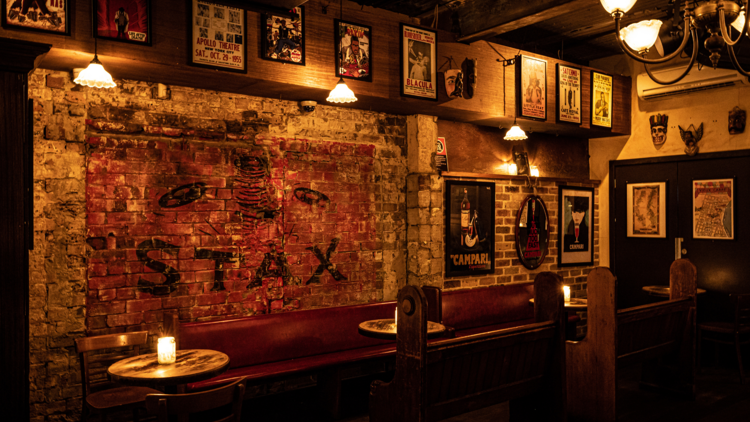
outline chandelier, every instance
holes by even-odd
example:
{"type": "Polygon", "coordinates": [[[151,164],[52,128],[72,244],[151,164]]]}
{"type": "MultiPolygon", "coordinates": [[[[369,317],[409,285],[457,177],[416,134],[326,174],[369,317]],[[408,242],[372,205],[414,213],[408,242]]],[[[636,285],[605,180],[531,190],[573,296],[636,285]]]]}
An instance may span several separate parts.
{"type": "Polygon", "coordinates": [[[680,46],[672,53],[657,59],[646,59],[649,50],[656,42],[662,22],[658,20],[645,20],[621,29],[621,19],[633,6],[637,0],[601,0],[602,5],[606,11],[612,15],[616,28],[616,37],[618,44],[625,54],[639,62],[644,63],[646,72],[654,82],[665,85],[673,84],[684,78],[692,68],[697,58],[699,49],[698,40],[698,30],[706,31],[709,35],[704,44],[705,48],[710,52],[710,59],[715,69],[717,67],[721,56],[720,52],[726,46],[731,61],[737,71],[746,77],[750,76],[740,65],[732,47],[739,42],[743,34],[748,33],[748,23],[744,16],[748,6],[748,0],[686,0],[684,10],[684,34],[680,46]],[[673,59],[683,52],[690,38],[692,38],[692,54],[688,65],[684,72],[675,79],[667,81],[656,78],[649,69],[648,65],[664,63],[673,59]],[[728,29],[730,25],[739,31],[739,36],[733,40],[728,29]]]}

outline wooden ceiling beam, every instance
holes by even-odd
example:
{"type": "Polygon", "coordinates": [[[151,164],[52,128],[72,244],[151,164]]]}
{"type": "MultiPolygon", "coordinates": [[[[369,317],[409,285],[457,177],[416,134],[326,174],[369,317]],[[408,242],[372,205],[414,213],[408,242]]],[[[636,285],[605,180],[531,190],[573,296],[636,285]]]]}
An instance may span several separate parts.
{"type": "Polygon", "coordinates": [[[532,0],[528,1],[506,0],[481,0],[473,2],[467,2],[458,10],[462,33],[469,33],[460,37],[457,41],[470,43],[478,40],[485,39],[541,22],[546,21],[570,12],[599,3],[599,0],[532,0]]]}

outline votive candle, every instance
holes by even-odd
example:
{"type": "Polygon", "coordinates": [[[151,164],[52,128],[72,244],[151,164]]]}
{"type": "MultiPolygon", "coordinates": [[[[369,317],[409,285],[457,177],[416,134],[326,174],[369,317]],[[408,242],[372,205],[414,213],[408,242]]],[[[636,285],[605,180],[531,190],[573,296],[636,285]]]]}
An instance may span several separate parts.
{"type": "Polygon", "coordinates": [[[157,352],[158,364],[171,364],[175,363],[176,359],[176,345],[174,337],[163,337],[158,339],[157,352]]]}
{"type": "Polygon", "coordinates": [[[570,286],[566,286],[563,286],[564,295],[564,299],[565,303],[569,303],[571,299],[570,290],[570,286]]]}

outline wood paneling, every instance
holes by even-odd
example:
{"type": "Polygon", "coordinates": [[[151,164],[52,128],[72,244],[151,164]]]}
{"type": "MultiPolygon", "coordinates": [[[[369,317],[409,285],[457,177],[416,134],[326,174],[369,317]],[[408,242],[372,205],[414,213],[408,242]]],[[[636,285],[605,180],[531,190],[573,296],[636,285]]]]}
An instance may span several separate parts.
{"type": "MultiPolygon", "coordinates": [[[[248,73],[244,75],[189,66],[188,25],[188,2],[180,0],[153,1],[153,46],[149,47],[104,40],[98,42],[99,56],[105,67],[116,78],[132,79],[292,100],[313,99],[322,104],[337,80],[334,74],[333,37],[333,19],[340,17],[337,8],[331,6],[323,14],[323,7],[331,3],[324,0],[312,0],[306,3],[306,31],[307,63],[305,67],[260,60],[260,14],[247,12],[248,42],[247,50],[248,73]]],[[[445,119],[489,126],[509,126],[513,119],[515,107],[514,67],[504,67],[498,59],[514,57],[518,50],[482,41],[468,45],[455,42],[453,34],[440,30],[437,63],[439,72],[447,69],[447,56],[459,63],[468,58],[478,58],[478,89],[473,99],[450,99],[445,93],[442,74],[438,74],[439,102],[400,97],[400,71],[399,22],[410,22],[406,16],[368,7],[362,8],[352,2],[344,2],[344,19],[371,25],[373,29],[373,82],[347,81],[360,100],[350,107],[400,114],[420,114],[433,115],[445,119]]],[[[613,130],[589,129],[587,84],[589,77],[589,68],[584,68],[584,117],[582,126],[555,124],[555,65],[559,60],[544,57],[548,62],[548,118],[546,122],[523,121],[524,130],[590,138],[630,134],[630,78],[615,76],[613,130]]],[[[74,2],[71,37],[66,36],[0,29],[0,37],[48,42],[55,47],[39,66],[63,71],[87,66],[95,49],[91,33],[90,0],[78,0],[74,2]]]]}

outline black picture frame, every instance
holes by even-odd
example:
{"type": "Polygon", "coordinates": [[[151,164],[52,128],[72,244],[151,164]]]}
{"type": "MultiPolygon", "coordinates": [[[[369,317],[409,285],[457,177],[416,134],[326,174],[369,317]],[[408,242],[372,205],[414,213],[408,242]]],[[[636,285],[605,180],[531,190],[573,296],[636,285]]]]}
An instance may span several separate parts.
{"type": "Polygon", "coordinates": [[[595,192],[594,188],[575,186],[568,186],[560,185],[558,189],[558,256],[557,263],[558,267],[591,266],[594,262],[594,226],[595,192]],[[574,208],[579,210],[585,206],[585,214],[578,226],[579,237],[575,240],[575,222],[573,214],[574,208]],[[568,233],[568,226],[572,225],[572,233],[568,233]],[[586,223],[585,230],[581,227],[584,222],[586,223]],[[581,237],[586,238],[581,243],[581,237]]]}
{"type": "Polygon", "coordinates": [[[577,125],[582,125],[582,101],[583,97],[582,92],[582,68],[558,63],[556,67],[556,122],[577,125]],[[578,72],[577,73],[577,91],[573,89],[574,94],[567,93],[567,99],[565,93],[569,86],[566,80],[575,79],[576,76],[570,72],[564,72],[568,69],[578,72]],[[567,103],[569,107],[574,107],[578,109],[576,113],[571,113],[569,108],[569,112],[563,112],[562,105],[567,103]],[[577,114],[577,120],[568,117],[572,114],[577,114]],[[563,71],[566,75],[561,75],[563,71]]]}
{"type": "MultiPolygon", "coordinates": [[[[269,30],[268,23],[269,19],[273,20],[274,17],[285,21],[290,18],[282,16],[276,16],[270,13],[260,13],[260,30],[261,46],[260,55],[262,59],[275,62],[305,66],[306,60],[306,45],[305,47],[306,37],[305,6],[299,6],[294,9],[299,9],[299,23],[301,29],[298,42],[292,40],[298,48],[290,50],[288,61],[286,58],[272,57],[273,53],[268,54],[272,46],[269,42],[269,38],[273,36],[273,29],[269,30]],[[300,55],[299,60],[293,60],[296,55],[293,50],[297,50],[300,55]]],[[[294,18],[292,22],[296,21],[294,18]]]]}
{"type": "Polygon", "coordinates": [[[400,23],[400,31],[399,35],[400,49],[400,92],[401,96],[425,100],[438,101],[437,59],[438,55],[437,32],[418,26],[402,23],[400,23]],[[416,95],[415,93],[419,88],[417,87],[406,89],[407,83],[413,79],[406,76],[410,69],[409,64],[409,57],[410,51],[408,45],[410,39],[419,43],[430,44],[427,42],[404,36],[406,28],[425,35],[431,35],[432,39],[430,50],[432,54],[430,58],[430,81],[423,81],[426,83],[431,84],[431,88],[427,89],[426,95],[416,95]]]}
{"type": "Polygon", "coordinates": [[[613,121],[613,114],[614,110],[613,97],[614,79],[612,75],[592,70],[590,74],[590,121],[591,127],[597,126],[603,128],[612,129],[613,121]],[[599,76],[609,80],[609,86],[608,97],[604,99],[609,101],[607,108],[608,119],[604,122],[600,122],[600,117],[597,116],[598,110],[596,97],[596,93],[605,91],[597,89],[597,76],[599,76]]]}
{"type": "Polygon", "coordinates": [[[549,92],[548,88],[547,61],[539,58],[523,55],[519,55],[516,59],[515,67],[516,93],[516,116],[531,120],[546,121],[548,115],[547,104],[547,100],[549,92]],[[537,85],[537,89],[531,88],[531,83],[535,80],[539,80],[540,72],[543,79],[543,83],[537,85]],[[541,104],[543,111],[532,112],[532,109],[536,107],[535,104],[541,104]],[[539,89],[543,98],[539,101],[532,100],[539,97],[539,89]],[[530,90],[532,94],[524,96],[530,90]],[[525,101],[528,97],[529,101],[525,101]]]}
{"type": "Polygon", "coordinates": [[[467,276],[494,273],[495,267],[495,184],[491,182],[486,182],[446,180],[445,185],[445,277],[467,276]],[[469,202],[468,217],[466,231],[462,226],[462,220],[467,219],[466,214],[462,214],[461,203],[465,195],[469,202]]]}
{"type": "MultiPolygon", "coordinates": [[[[109,36],[101,35],[99,25],[101,15],[100,10],[101,3],[126,3],[121,0],[92,0],[91,4],[92,16],[92,33],[95,38],[114,41],[139,45],[152,46],[152,25],[151,21],[152,13],[152,4],[151,0],[139,0],[145,3],[144,9],[146,13],[146,29],[145,33],[146,37],[146,41],[140,41],[109,36]]],[[[133,14],[129,13],[129,18],[133,14]]],[[[111,10],[109,15],[112,15],[111,10]]],[[[134,2],[128,2],[132,4],[134,2]]]]}
{"type": "MultiPolygon", "coordinates": [[[[13,9],[9,12],[7,2],[12,0],[0,0],[0,5],[2,8],[2,18],[0,22],[3,28],[13,30],[17,30],[55,34],[59,35],[70,36],[71,27],[70,20],[73,15],[71,12],[71,2],[68,0],[53,0],[62,4],[65,12],[64,21],[59,23],[64,26],[62,30],[53,30],[44,28],[45,24],[41,22],[40,27],[36,27],[32,24],[23,25],[18,18],[23,15],[18,14],[14,17],[9,16],[14,14],[13,9]],[[18,20],[18,24],[13,22],[18,20]]],[[[52,27],[55,21],[55,18],[60,18],[54,12],[50,11],[51,18],[43,21],[48,23],[52,27]]],[[[31,22],[39,22],[38,16],[35,21],[29,17],[24,16],[24,23],[27,19],[31,22]]]]}
{"type": "Polygon", "coordinates": [[[334,19],[334,44],[335,66],[335,71],[336,77],[341,77],[354,80],[372,82],[373,66],[372,53],[373,39],[372,30],[370,26],[344,20],[338,19],[334,19]],[[359,43],[361,51],[366,55],[367,71],[366,76],[351,76],[349,71],[342,73],[342,61],[344,53],[341,43],[341,25],[349,25],[354,30],[363,29],[367,39],[367,49],[362,48],[362,36],[359,36],[359,43]]]}
{"type": "Polygon", "coordinates": [[[187,0],[187,10],[190,10],[187,14],[187,27],[189,32],[187,35],[187,47],[190,52],[188,64],[195,67],[239,73],[247,73],[247,44],[248,40],[247,33],[247,12],[243,9],[236,8],[223,5],[204,0],[187,0]],[[234,9],[240,13],[242,32],[241,46],[238,51],[241,51],[241,55],[243,64],[242,68],[236,68],[203,62],[196,62],[196,45],[193,41],[197,38],[195,31],[196,29],[195,20],[198,16],[194,16],[193,9],[193,4],[202,3],[221,7],[227,9],[234,9]]]}

